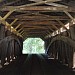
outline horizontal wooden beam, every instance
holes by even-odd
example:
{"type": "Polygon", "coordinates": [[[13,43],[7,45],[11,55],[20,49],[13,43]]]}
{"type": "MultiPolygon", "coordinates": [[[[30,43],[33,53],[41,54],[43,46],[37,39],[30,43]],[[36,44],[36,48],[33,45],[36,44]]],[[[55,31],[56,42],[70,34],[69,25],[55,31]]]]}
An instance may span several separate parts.
{"type": "Polygon", "coordinates": [[[46,32],[45,31],[41,32],[29,32],[27,33],[31,33],[38,34],[46,32]]]}
{"type": "Polygon", "coordinates": [[[29,34],[26,35],[26,37],[43,37],[47,35],[45,34],[34,34],[32,33],[31,35],[29,34]]]}
{"type": "Polygon", "coordinates": [[[33,29],[47,29],[49,28],[41,27],[27,27],[24,29],[28,30],[33,29]]]}
{"type": "MultiPolygon", "coordinates": [[[[35,29],[26,29],[30,31],[25,31],[26,33],[31,32],[38,32],[40,31],[38,30],[34,28],[35,29]]],[[[48,29],[41,29],[43,30],[39,32],[41,32],[45,31],[46,30],[48,29]]]]}
{"type": "Polygon", "coordinates": [[[28,21],[30,22],[22,21],[24,22],[19,22],[23,24],[21,25],[41,25],[39,26],[44,25],[51,25],[49,26],[53,25],[51,24],[58,25],[58,23],[53,21],[28,21]]]}
{"type": "Polygon", "coordinates": [[[31,36],[34,37],[43,37],[47,35],[45,34],[40,33],[42,34],[36,34],[30,33],[25,36],[27,37],[31,36]]]}
{"type": "Polygon", "coordinates": [[[44,33],[46,31],[24,31],[27,33],[44,33]]]}
{"type": "Polygon", "coordinates": [[[33,33],[33,35],[37,34],[38,35],[42,33],[42,34],[46,36],[47,35],[51,33],[49,32],[50,33],[46,32],[49,30],[47,29],[40,29],[42,30],[36,29],[31,29],[28,31],[27,32],[25,28],[25,32],[31,36],[33,33]]]}
{"type": "Polygon", "coordinates": [[[28,7],[24,7],[18,8],[15,6],[5,6],[7,7],[0,8],[1,11],[8,11],[16,9],[15,11],[19,12],[18,11],[20,12],[21,10],[23,12],[24,11],[28,12],[26,11],[50,11],[48,12],[56,11],[54,12],[61,11],[59,12],[63,11],[61,12],[66,11],[71,12],[75,12],[75,9],[73,7],[63,8],[65,7],[60,7],[48,6],[33,6],[29,7],[28,5],[28,7]]]}
{"type": "MultiPolygon", "coordinates": [[[[26,4],[27,5],[15,6],[17,7],[13,9],[12,7],[10,10],[14,9],[12,10],[16,10],[16,8],[20,8],[25,7],[34,6],[47,3],[49,2],[53,2],[62,1],[60,0],[48,0],[46,1],[40,1],[36,3],[26,4]]],[[[4,7],[6,7],[5,5],[4,7]]],[[[2,7],[3,7],[3,6],[2,5],[2,7]]]]}
{"type": "Polygon", "coordinates": [[[39,25],[34,25],[30,24],[32,25],[26,25],[22,26],[25,28],[29,28],[27,27],[31,28],[34,27],[32,28],[36,27],[35,28],[41,27],[45,27],[47,25],[41,25],[43,26],[39,25]]]}
{"type": "Polygon", "coordinates": [[[33,16],[35,15],[31,16],[21,15],[17,16],[12,16],[7,19],[12,19],[19,18],[17,19],[21,21],[22,19],[23,21],[26,20],[42,20],[40,21],[45,20],[67,20],[71,19],[67,16],[45,16],[43,15],[44,16],[40,15],[33,16]]]}

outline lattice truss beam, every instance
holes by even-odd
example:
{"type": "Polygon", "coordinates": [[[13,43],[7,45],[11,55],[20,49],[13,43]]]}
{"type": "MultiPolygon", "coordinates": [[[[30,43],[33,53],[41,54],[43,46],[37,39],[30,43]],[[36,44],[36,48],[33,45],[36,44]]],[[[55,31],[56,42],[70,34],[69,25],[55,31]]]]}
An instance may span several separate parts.
{"type": "Polygon", "coordinates": [[[18,19],[16,19],[10,24],[5,20],[15,11],[10,11],[3,17],[0,16],[0,23],[1,23],[6,26],[7,26],[8,31],[9,30],[12,30],[10,31],[17,35],[21,37],[23,36],[16,30],[19,26],[19,25],[15,28],[13,28],[12,24],[13,26],[18,19]],[[10,26],[10,29],[9,28],[10,26]]]}
{"type": "MultiPolygon", "coordinates": [[[[63,12],[72,20],[70,21],[69,21],[66,25],[69,24],[69,26],[74,25],[75,23],[75,19],[68,11],[64,11],[63,9],[63,12]]],[[[65,25],[65,23],[64,25],[60,20],[56,20],[67,32],[68,30],[65,25]]],[[[58,30],[61,30],[56,27],[57,30],[55,31],[53,33],[57,31],[58,30]]],[[[45,36],[48,37],[50,35],[45,36]]]]}

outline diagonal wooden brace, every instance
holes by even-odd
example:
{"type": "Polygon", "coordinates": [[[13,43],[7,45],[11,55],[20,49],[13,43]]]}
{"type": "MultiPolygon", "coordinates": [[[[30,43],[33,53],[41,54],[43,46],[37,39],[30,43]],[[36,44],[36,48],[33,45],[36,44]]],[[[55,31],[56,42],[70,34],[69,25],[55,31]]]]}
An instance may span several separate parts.
{"type": "Polygon", "coordinates": [[[13,10],[12,10],[8,12],[2,19],[5,20],[15,11],[13,10]]]}
{"type": "Polygon", "coordinates": [[[20,32],[23,28],[23,27],[19,29],[18,32],[20,32]]]}
{"type": "Polygon", "coordinates": [[[17,28],[18,28],[22,25],[20,24],[16,26],[18,27],[14,28],[17,30],[17,28]]]}
{"type": "Polygon", "coordinates": [[[64,11],[67,16],[71,19],[74,20],[74,19],[69,12],[65,11],[64,11]]]}
{"type": "Polygon", "coordinates": [[[68,31],[68,30],[65,26],[61,21],[57,20],[60,25],[65,29],[68,31]]]}
{"type": "Polygon", "coordinates": [[[19,19],[16,19],[10,24],[11,26],[14,25],[14,23],[19,19]]]}
{"type": "Polygon", "coordinates": [[[1,23],[8,27],[12,28],[13,33],[19,34],[20,37],[23,37],[20,35],[21,34],[17,32],[16,29],[11,26],[7,21],[3,20],[3,19],[0,15],[0,19],[1,23]]]}

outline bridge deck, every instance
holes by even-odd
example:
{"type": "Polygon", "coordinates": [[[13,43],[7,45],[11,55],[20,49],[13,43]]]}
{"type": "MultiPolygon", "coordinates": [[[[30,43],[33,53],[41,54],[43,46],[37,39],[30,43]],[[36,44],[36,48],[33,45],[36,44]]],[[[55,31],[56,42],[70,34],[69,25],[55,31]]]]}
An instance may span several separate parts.
{"type": "Polygon", "coordinates": [[[75,75],[75,73],[72,71],[67,67],[61,64],[57,61],[52,59],[47,59],[46,56],[42,55],[38,55],[35,54],[31,55],[23,55],[18,58],[17,59],[17,60],[12,61],[14,62],[10,62],[12,63],[7,66],[5,66],[1,69],[0,70],[0,75],[75,75]]]}

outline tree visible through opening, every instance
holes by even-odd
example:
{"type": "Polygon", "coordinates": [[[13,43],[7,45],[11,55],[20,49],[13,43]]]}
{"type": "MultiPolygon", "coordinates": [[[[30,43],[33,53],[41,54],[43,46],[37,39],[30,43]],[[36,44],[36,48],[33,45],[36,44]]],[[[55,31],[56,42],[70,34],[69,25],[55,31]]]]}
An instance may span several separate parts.
{"type": "Polygon", "coordinates": [[[40,38],[27,38],[23,43],[23,49],[22,53],[25,54],[41,54],[45,53],[44,45],[44,41],[40,38]]]}

